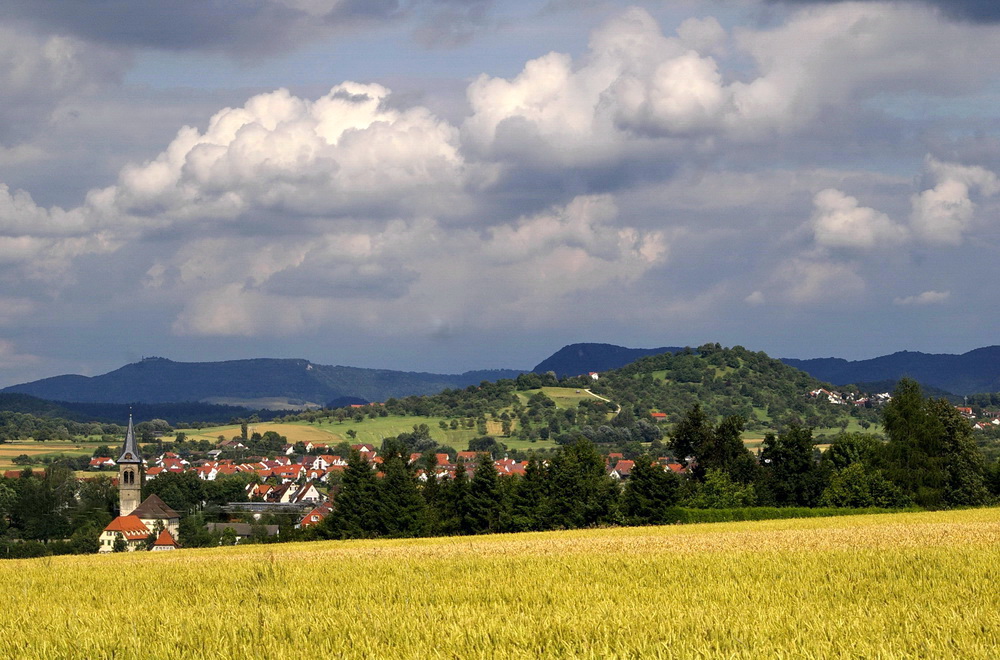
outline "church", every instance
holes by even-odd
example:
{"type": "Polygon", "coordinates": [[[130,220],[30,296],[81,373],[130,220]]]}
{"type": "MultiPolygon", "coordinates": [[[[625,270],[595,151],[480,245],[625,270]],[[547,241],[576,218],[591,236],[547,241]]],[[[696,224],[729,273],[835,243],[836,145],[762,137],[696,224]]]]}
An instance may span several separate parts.
{"type": "Polygon", "coordinates": [[[141,492],[144,479],[144,463],[135,438],[132,416],[130,415],[126,434],[121,453],[116,462],[118,467],[119,515],[102,531],[99,541],[99,553],[112,552],[117,539],[123,540],[128,551],[146,548],[146,543],[150,534],[157,534],[156,539],[151,549],[157,551],[176,549],[180,515],[154,494],[141,501],[141,492]]]}

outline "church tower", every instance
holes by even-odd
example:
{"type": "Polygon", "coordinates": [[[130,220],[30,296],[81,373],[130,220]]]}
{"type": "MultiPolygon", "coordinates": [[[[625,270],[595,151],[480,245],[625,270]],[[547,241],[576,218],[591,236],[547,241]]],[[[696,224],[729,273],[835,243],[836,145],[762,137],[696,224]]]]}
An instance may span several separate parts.
{"type": "Polygon", "coordinates": [[[119,498],[120,516],[130,515],[140,504],[142,487],[144,474],[143,469],[143,462],[135,438],[131,413],[121,454],[117,460],[119,475],[119,498]]]}

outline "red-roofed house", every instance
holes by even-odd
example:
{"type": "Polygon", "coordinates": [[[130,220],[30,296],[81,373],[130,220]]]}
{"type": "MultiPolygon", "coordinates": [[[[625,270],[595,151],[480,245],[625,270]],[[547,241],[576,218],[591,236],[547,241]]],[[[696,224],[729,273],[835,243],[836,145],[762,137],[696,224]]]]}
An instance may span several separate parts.
{"type": "Polygon", "coordinates": [[[634,466],[634,461],[630,460],[619,460],[609,474],[613,479],[620,480],[624,480],[629,477],[634,466]]]}
{"type": "Polygon", "coordinates": [[[298,528],[308,527],[319,524],[332,510],[333,506],[332,502],[327,501],[320,504],[304,516],[297,525],[298,528]]]}
{"type": "Polygon", "coordinates": [[[124,540],[128,551],[133,551],[142,547],[151,532],[137,515],[118,516],[106,526],[99,537],[99,553],[113,552],[115,540],[120,538],[124,540]]]}
{"type": "Polygon", "coordinates": [[[153,551],[163,551],[176,550],[178,545],[175,539],[167,529],[162,529],[151,549],[153,551]]]}

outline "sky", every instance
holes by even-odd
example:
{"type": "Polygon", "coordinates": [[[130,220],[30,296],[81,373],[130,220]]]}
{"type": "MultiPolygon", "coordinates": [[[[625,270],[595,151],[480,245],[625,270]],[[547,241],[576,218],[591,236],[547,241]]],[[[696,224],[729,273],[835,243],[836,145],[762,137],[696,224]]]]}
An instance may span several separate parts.
{"type": "Polygon", "coordinates": [[[603,342],[633,347],[739,345],[778,357],[863,359],[902,350],[953,354],[996,343],[1000,210],[1000,5],[990,0],[807,1],[779,0],[667,0],[627,3],[593,0],[190,0],[144,4],[128,0],[0,0],[0,386],[67,373],[97,375],[154,354],[183,362],[294,356],[322,364],[448,373],[490,368],[530,368],[568,343],[603,342]]]}

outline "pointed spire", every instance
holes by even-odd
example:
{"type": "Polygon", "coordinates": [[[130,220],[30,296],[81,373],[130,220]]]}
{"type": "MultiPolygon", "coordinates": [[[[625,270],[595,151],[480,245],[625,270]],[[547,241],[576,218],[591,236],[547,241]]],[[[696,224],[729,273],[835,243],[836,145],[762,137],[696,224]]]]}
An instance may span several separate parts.
{"type": "Polygon", "coordinates": [[[128,426],[121,454],[117,461],[118,464],[125,463],[142,463],[142,458],[139,451],[134,432],[132,414],[130,413],[128,426]]]}

